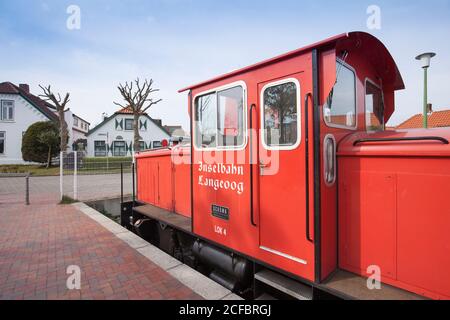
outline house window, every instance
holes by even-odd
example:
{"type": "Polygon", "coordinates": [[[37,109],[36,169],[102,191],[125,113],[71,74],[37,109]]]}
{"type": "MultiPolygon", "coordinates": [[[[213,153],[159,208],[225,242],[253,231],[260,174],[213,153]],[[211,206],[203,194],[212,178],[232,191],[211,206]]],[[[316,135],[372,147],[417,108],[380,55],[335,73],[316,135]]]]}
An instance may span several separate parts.
{"type": "Polygon", "coordinates": [[[133,124],[134,120],[132,119],[125,119],[125,130],[133,130],[133,124]]]}
{"type": "Polygon", "coordinates": [[[6,132],[0,132],[0,154],[4,154],[5,152],[5,146],[6,132]]]}
{"type": "Polygon", "coordinates": [[[158,148],[162,148],[162,142],[160,141],[153,141],[153,147],[154,149],[158,148]]]}
{"type": "Polygon", "coordinates": [[[346,128],[356,128],[356,77],[354,72],[348,67],[338,60],[336,66],[336,83],[330,93],[324,106],[324,119],[327,125],[331,127],[346,128]]]}
{"type": "Polygon", "coordinates": [[[14,121],[14,101],[4,100],[2,101],[1,102],[1,106],[0,119],[4,121],[14,121]]]}
{"type": "Polygon", "coordinates": [[[384,109],[383,94],[380,88],[371,82],[366,80],[365,109],[366,107],[366,131],[384,131],[384,109]]]}
{"type": "Polygon", "coordinates": [[[94,144],[94,149],[95,157],[103,157],[107,156],[107,151],[106,142],[104,141],[95,141],[94,144]]]}
{"type": "Polygon", "coordinates": [[[299,132],[299,119],[300,115],[299,106],[299,92],[300,90],[298,82],[290,79],[281,82],[270,84],[263,89],[262,100],[263,98],[263,114],[264,136],[264,143],[266,147],[286,148],[290,149],[298,145],[300,133],[299,132]]]}
{"type": "MultiPolygon", "coordinates": [[[[78,118],[74,118],[74,123],[73,121],[74,126],[78,126],[78,118]]],[[[81,127],[83,128],[83,123],[81,123],[81,127]]]]}
{"type": "Polygon", "coordinates": [[[140,141],[139,143],[140,147],[140,151],[142,151],[146,150],[146,146],[144,141],[140,141]]]}
{"type": "Polygon", "coordinates": [[[221,148],[240,147],[245,144],[244,123],[244,85],[235,85],[235,86],[202,95],[196,98],[195,103],[195,146],[198,148],[221,148]]]}
{"type": "Polygon", "coordinates": [[[115,141],[113,144],[113,156],[120,157],[126,156],[127,151],[126,150],[126,142],[124,141],[115,141]]]}

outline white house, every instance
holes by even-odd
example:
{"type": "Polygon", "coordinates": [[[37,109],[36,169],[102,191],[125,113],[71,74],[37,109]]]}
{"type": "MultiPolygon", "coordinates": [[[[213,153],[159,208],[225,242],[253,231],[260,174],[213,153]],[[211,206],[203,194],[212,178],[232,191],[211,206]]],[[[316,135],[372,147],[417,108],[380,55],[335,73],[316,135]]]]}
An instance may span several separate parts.
{"type": "Polygon", "coordinates": [[[31,124],[41,121],[57,121],[58,118],[53,111],[49,108],[47,103],[29,92],[29,86],[25,84],[21,84],[18,86],[8,82],[0,83],[0,164],[24,164],[21,151],[22,141],[22,136],[31,124]]]}
{"type": "MultiPolygon", "coordinates": [[[[123,108],[109,117],[105,117],[101,123],[89,131],[87,135],[88,145],[88,157],[104,157],[109,156],[118,157],[131,156],[133,153],[134,130],[133,129],[133,116],[132,111],[128,108],[123,108]]],[[[139,127],[141,150],[160,148],[163,140],[170,141],[170,135],[162,126],[160,120],[155,120],[146,114],[139,118],[139,127]]]]}
{"type": "MultiPolygon", "coordinates": [[[[32,124],[41,121],[58,121],[58,117],[54,106],[41,99],[37,96],[30,93],[29,85],[25,84],[21,84],[17,86],[9,82],[4,82],[0,84],[0,164],[27,164],[22,158],[21,146],[23,134],[32,124]]],[[[85,135],[89,129],[89,123],[74,114],[69,110],[64,114],[69,130],[69,148],[71,149],[73,142],[79,139],[85,139],[85,135]]]]}

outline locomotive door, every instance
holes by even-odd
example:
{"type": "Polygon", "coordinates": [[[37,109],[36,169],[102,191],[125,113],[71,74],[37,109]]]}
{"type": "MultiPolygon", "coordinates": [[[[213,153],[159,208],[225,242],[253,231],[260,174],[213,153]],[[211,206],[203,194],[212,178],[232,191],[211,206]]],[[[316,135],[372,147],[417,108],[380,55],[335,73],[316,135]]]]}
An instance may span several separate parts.
{"type": "Polygon", "coordinates": [[[259,141],[259,172],[260,188],[259,193],[260,209],[259,213],[260,227],[260,249],[278,256],[303,265],[312,265],[313,248],[307,238],[307,224],[305,200],[306,189],[305,178],[305,139],[302,130],[303,117],[302,112],[302,92],[308,92],[305,73],[298,73],[285,78],[258,84],[260,111],[261,131],[259,141]]]}

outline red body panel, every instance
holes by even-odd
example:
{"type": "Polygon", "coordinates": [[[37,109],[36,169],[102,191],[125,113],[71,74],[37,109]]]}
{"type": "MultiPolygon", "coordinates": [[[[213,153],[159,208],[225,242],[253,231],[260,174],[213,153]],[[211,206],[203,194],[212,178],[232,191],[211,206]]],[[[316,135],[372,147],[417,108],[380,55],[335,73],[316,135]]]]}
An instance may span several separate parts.
{"type": "MultiPolygon", "coordinates": [[[[450,147],[438,141],[368,143],[353,147],[353,142],[364,137],[360,134],[351,137],[342,145],[339,160],[339,258],[341,268],[366,276],[368,266],[375,265],[381,267],[382,281],[435,299],[450,299],[450,278],[447,274],[450,269],[450,206],[448,200],[448,193],[450,189],[450,147]]],[[[450,132],[443,130],[414,131],[414,136],[437,136],[450,138],[450,132]]],[[[386,133],[366,136],[370,137],[395,138],[413,136],[412,132],[386,133]]]]}
{"type": "Polygon", "coordinates": [[[187,148],[181,148],[177,147],[175,153],[168,149],[145,152],[136,155],[137,175],[137,199],[143,202],[154,205],[167,210],[172,211],[187,217],[191,217],[190,180],[190,167],[189,163],[190,155],[190,150],[187,148]],[[177,161],[172,161],[172,154],[177,154],[177,161]]]}

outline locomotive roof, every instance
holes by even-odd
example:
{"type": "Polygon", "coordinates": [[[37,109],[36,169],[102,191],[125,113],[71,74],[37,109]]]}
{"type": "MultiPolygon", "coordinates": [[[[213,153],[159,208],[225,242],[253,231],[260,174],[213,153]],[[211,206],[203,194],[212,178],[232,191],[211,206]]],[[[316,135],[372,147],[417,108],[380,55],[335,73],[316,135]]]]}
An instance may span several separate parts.
{"type": "Polygon", "coordinates": [[[387,49],[382,42],[370,34],[363,32],[351,32],[349,33],[344,33],[310,45],[289,52],[275,57],[222,75],[211,79],[182,89],[178,91],[179,93],[197,88],[241,74],[290,58],[311,50],[329,47],[338,47],[339,44],[348,45],[349,41],[357,47],[361,45],[362,42],[368,42],[369,44],[365,49],[364,53],[374,60],[374,64],[385,67],[385,74],[389,79],[384,83],[388,82],[393,86],[394,90],[400,90],[405,88],[402,78],[395,62],[387,49]]]}

